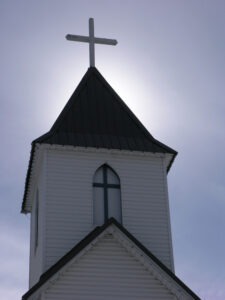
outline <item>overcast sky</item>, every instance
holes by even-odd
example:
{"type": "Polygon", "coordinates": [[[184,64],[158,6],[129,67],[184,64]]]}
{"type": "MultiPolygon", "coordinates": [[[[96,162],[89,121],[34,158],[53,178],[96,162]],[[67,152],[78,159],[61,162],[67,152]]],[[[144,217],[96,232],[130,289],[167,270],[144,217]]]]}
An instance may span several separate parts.
{"type": "Polygon", "coordinates": [[[66,33],[87,35],[88,31],[88,17],[95,18],[95,36],[118,39],[117,47],[96,45],[96,67],[147,128],[154,137],[179,152],[168,176],[173,243],[176,275],[204,300],[225,300],[225,129],[225,1],[181,0],[119,0],[110,1],[84,0],[0,0],[0,35],[1,39],[0,56],[0,125],[1,135],[0,196],[1,206],[0,229],[0,293],[3,300],[18,299],[28,290],[29,228],[29,216],[20,214],[31,141],[49,130],[52,125],[89,66],[88,45],[66,41],[65,37],[66,33]]]}

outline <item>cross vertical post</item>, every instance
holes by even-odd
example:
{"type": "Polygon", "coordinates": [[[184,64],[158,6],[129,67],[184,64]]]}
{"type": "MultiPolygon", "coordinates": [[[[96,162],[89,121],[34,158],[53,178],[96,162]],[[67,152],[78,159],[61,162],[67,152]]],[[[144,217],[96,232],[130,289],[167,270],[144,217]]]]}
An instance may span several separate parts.
{"type": "Polygon", "coordinates": [[[95,44],[114,45],[114,47],[117,43],[117,40],[104,38],[99,38],[94,36],[94,20],[95,19],[91,18],[89,20],[89,36],[72,35],[70,34],[66,35],[66,39],[70,41],[74,41],[81,42],[89,43],[89,53],[90,63],[90,67],[95,67],[95,44]]]}
{"type": "Polygon", "coordinates": [[[89,36],[90,40],[89,45],[89,52],[90,62],[90,66],[93,67],[95,66],[95,53],[94,36],[94,20],[95,19],[91,18],[89,20],[89,36]]]}

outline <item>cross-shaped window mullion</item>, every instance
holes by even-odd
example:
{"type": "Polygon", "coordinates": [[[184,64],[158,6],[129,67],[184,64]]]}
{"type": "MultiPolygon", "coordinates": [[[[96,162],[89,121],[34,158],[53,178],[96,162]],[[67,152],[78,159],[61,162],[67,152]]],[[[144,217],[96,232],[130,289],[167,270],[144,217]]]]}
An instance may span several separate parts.
{"type": "Polygon", "coordinates": [[[103,186],[104,192],[104,207],[105,223],[108,219],[108,196],[107,181],[107,168],[105,164],[103,167],[103,180],[104,188],[103,186]]]}
{"type": "Polygon", "coordinates": [[[110,197],[111,193],[110,190],[120,190],[120,182],[118,177],[113,170],[110,169],[107,165],[103,165],[100,170],[100,171],[99,175],[95,178],[93,183],[93,187],[102,190],[103,201],[102,205],[103,205],[104,222],[106,222],[111,214],[109,211],[110,207],[113,204],[108,202],[112,200],[110,197]],[[112,180],[112,181],[116,183],[107,183],[112,180]]]}
{"type": "Polygon", "coordinates": [[[93,183],[93,186],[96,187],[102,188],[106,187],[107,188],[111,188],[120,189],[120,185],[118,184],[106,184],[106,185],[103,183],[93,183]]]}

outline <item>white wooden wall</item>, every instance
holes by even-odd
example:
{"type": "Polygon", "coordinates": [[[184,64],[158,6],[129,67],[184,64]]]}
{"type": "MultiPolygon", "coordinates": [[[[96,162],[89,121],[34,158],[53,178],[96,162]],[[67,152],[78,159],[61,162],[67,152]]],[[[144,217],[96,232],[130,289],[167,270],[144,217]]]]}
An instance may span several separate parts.
{"type": "Polygon", "coordinates": [[[43,248],[39,258],[31,260],[31,272],[36,273],[30,276],[33,284],[37,278],[52,265],[56,262],[90,232],[94,228],[93,221],[93,191],[92,182],[94,174],[98,167],[105,163],[112,167],[120,177],[121,185],[122,215],[122,225],[132,234],[167,266],[173,270],[173,260],[168,202],[166,170],[165,169],[165,157],[162,155],[144,155],[136,154],[132,152],[92,150],[67,150],[62,147],[55,148],[45,149],[42,178],[45,178],[45,187],[42,194],[42,208],[41,208],[43,248]],[[36,271],[33,270],[39,262],[42,270],[38,267],[36,271]],[[36,274],[40,272],[39,276],[36,274]]]}
{"type": "Polygon", "coordinates": [[[44,267],[45,233],[45,216],[46,192],[45,188],[46,184],[46,178],[45,161],[42,157],[41,163],[41,167],[39,169],[38,175],[36,179],[36,182],[33,194],[32,208],[31,217],[30,240],[30,257],[29,280],[29,287],[31,287],[38,281],[41,274],[43,273],[44,267]],[[36,203],[36,197],[37,189],[39,195],[38,200],[39,204],[38,213],[38,243],[36,248],[35,246],[35,225],[36,203]]]}
{"type": "Polygon", "coordinates": [[[87,234],[93,229],[93,193],[92,182],[94,174],[97,168],[106,162],[109,165],[116,171],[120,178],[121,182],[122,214],[123,224],[128,230],[169,267],[171,268],[172,264],[172,259],[169,222],[166,176],[162,158],[128,154],[128,155],[118,153],[112,154],[108,152],[103,153],[99,151],[91,152],[48,150],[46,167],[47,173],[46,218],[46,268],[53,264],[64,254],[69,250],[87,234]]]}
{"type": "Polygon", "coordinates": [[[59,299],[68,300],[79,299],[106,300],[125,300],[138,299],[171,300],[177,299],[169,290],[136,260],[110,235],[106,235],[103,240],[99,242],[81,258],[73,264],[51,284],[44,294],[44,300],[55,300],[59,299]]]}

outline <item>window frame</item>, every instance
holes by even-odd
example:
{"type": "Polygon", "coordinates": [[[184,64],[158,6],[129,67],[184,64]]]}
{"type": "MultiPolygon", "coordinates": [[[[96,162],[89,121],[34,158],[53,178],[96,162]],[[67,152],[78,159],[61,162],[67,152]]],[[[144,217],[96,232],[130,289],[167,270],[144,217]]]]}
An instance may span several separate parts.
{"type": "Polygon", "coordinates": [[[104,222],[106,222],[109,218],[109,209],[108,211],[109,204],[108,193],[109,189],[118,189],[119,191],[120,199],[119,197],[120,205],[120,216],[121,220],[118,222],[122,223],[122,212],[121,193],[121,188],[120,179],[118,175],[109,165],[105,164],[104,164],[97,169],[94,175],[93,184],[93,188],[102,188],[103,190],[103,196],[104,202],[103,200],[104,206],[104,222]],[[107,170],[109,170],[115,175],[118,180],[119,183],[118,184],[108,183],[108,174],[107,170]],[[103,174],[102,183],[96,182],[94,182],[95,177],[96,173],[101,169],[103,169],[103,174]]]}

